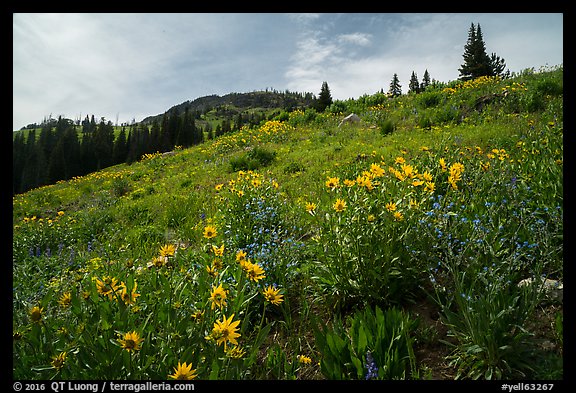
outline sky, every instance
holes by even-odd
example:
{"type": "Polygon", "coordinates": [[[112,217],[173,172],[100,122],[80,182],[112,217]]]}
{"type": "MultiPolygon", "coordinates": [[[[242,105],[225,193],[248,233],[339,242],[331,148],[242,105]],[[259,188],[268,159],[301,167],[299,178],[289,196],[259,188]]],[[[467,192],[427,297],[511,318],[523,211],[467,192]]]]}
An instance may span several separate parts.
{"type": "Polygon", "coordinates": [[[267,13],[13,13],[13,130],[61,116],[76,120],[93,115],[98,122],[102,117],[116,124],[138,122],[148,116],[164,113],[172,106],[207,95],[249,92],[268,89],[319,94],[323,81],[327,82],[333,100],[344,100],[388,89],[396,73],[405,94],[413,71],[421,82],[426,69],[432,79],[446,83],[458,79],[471,23],[480,24],[488,55],[494,53],[504,59],[510,72],[520,72],[527,68],[539,69],[563,64],[563,13],[318,13],[267,13]]]}

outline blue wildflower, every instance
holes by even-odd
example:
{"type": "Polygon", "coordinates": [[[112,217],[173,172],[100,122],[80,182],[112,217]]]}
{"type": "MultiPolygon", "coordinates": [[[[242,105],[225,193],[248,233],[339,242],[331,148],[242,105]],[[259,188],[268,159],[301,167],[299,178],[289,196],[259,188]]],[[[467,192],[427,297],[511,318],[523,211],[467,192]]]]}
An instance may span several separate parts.
{"type": "Polygon", "coordinates": [[[368,380],[373,379],[378,377],[378,368],[375,361],[372,356],[370,351],[369,350],[366,354],[366,360],[367,372],[364,379],[368,380]]]}

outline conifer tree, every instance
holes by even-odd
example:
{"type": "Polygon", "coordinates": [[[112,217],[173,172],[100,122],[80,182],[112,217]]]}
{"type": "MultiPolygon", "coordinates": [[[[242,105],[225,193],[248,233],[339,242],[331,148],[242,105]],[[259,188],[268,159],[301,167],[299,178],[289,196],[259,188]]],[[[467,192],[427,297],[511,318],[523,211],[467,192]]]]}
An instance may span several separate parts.
{"type": "Polygon", "coordinates": [[[125,162],[128,154],[128,146],[125,128],[123,125],[119,134],[114,142],[113,153],[113,164],[119,164],[125,162]]]}
{"type": "Polygon", "coordinates": [[[114,141],[114,130],[111,121],[105,122],[105,118],[101,118],[101,120],[93,135],[94,151],[96,159],[96,171],[107,167],[111,165],[114,141]]]}
{"type": "Polygon", "coordinates": [[[415,72],[413,70],[412,72],[409,84],[409,89],[408,93],[419,93],[420,91],[420,85],[417,77],[415,72]]]}
{"type": "Polygon", "coordinates": [[[431,81],[430,80],[430,76],[428,70],[426,69],[424,73],[422,82],[420,86],[420,90],[421,92],[426,90],[426,88],[430,85],[431,81]]]}
{"type": "MultiPolygon", "coordinates": [[[[152,152],[160,151],[162,147],[162,134],[160,126],[157,120],[153,120],[151,128],[149,138],[149,143],[146,149],[147,151],[152,152]]],[[[164,118],[168,115],[164,114],[164,118]]],[[[167,124],[166,122],[162,124],[167,124]]]]}
{"type": "Polygon", "coordinates": [[[332,99],[331,95],[330,90],[326,81],[325,80],[322,84],[318,99],[316,104],[316,108],[318,112],[322,112],[328,107],[332,104],[332,99]]]}
{"type": "Polygon", "coordinates": [[[486,49],[480,24],[476,26],[472,22],[468,35],[468,39],[464,49],[463,59],[464,63],[459,69],[460,75],[459,79],[464,80],[468,80],[477,78],[481,76],[501,76],[505,67],[505,61],[494,53],[490,56],[486,53],[486,49]]]}
{"type": "Polygon", "coordinates": [[[396,73],[394,73],[389,89],[388,93],[394,97],[400,96],[402,93],[401,86],[399,82],[399,79],[396,73]]]}
{"type": "Polygon", "coordinates": [[[81,149],[81,165],[83,173],[88,173],[92,172],[96,170],[96,158],[95,154],[93,137],[93,133],[87,133],[82,136],[81,149]]]}
{"type": "Polygon", "coordinates": [[[12,175],[13,183],[13,194],[22,192],[21,185],[21,177],[22,179],[24,165],[26,144],[25,143],[24,132],[20,132],[15,135],[13,142],[13,159],[12,163],[13,177],[12,175]]]}

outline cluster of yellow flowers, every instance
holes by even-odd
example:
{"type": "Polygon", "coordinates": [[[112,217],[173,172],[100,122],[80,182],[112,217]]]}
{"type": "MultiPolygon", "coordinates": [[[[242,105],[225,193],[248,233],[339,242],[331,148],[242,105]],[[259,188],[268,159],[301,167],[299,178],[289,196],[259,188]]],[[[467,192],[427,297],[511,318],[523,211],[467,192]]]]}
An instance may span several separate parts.
{"type": "Polygon", "coordinates": [[[287,115],[289,115],[289,119],[294,119],[292,118],[304,116],[304,111],[300,109],[297,109],[292,111],[287,115]]]}
{"type": "Polygon", "coordinates": [[[368,107],[368,110],[371,111],[382,111],[386,109],[386,105],[382,103],[376,105],[368,107]]]}
{"type": "MultiPolygon", "coordinates": [[[[103,276],[102,279],[94,278],[96,284],[97,292],[104,297],[107,297],[110,301],[115,297],[121,300],[127,305],[135,305],[137,298],[141,295],[136,292],[137,288],[137,283],[135,280],[133,288],[129,290],[126,284],[122,280],[118,285],[118,278],[107,276],[103,276]]],[[[61,297],[61,305],[63,301],[61,297]]]]}
{"type": "Polygon", "coordinates": [[[120,170],[110,171],[105,170],[101,171],[93,172],[83,176],[76,176],[71,179],[70,182],[77,183],[77,182],[99,180],[106,180],[110,179],[112,180],[117,179],[129,174],[132,174],[133,172],[125,170],[120,170]]]}
{"type": "MultiPolygon", "coordinates": [[[[427,171],[421,173],[413,166],[406,163],[404,158],[400,156],[395,159],[394,166],[389,166],[388,171],[400,182],[407,180],[415,187],[424,185],[424,189],[432,194],[435,190],[435,186],[432,175],[427,171]]],[[[361,188],[371,191],[382,183],[378,179],[386,175],[386,171],[382,166],[384,162],[371,164],[369,170],[364,171],[354,179],[346,179],[342,182],[345,187],[352,187],[356,185],[361,188]]],[[[328,177],[325,183],[326,187],[333,191],[340,187],[340,178],[336,177],[328,177]]],[[[307,206],[308,212],[315,209],[309,209],[313,206],[307,206]]],[[[340,210],[342,207],[342,203],[338,204],[340,210]]]]}
{"type": "Polygon", "coordinates": [[[220,136],[201,151],[210,156],[217,154],[222,155],[240,147],[244,147],[272,140],[277,137],[282,137],[293,131],[294,127],[284,122],[276,120],[270,120],[258,128],[251,128],[245,125],[238,131],[220,136]]]}
{"type": "Polygon", "coordinates": [[[24,217],[22,221],[26,224],[36,222],[40,224],[46,222],[49,224],[51,224],[59,219],[65,215],[64,211],[58,211],[56,216],[53,218],[38,218],[35,214],[31,217],[24,217]]]}
{"type": "Polygon", "coordinates": [[[455,94],[458,90],[467,89],[471,89],[480,87],[484,85],[488,85],[497,83],[502,80],[500,76],[481,76],[474,79],[464,81],[454,86],[456,87],[448,87],[443,89],[442,92],[450,94],[455,94]]]}
{"type": "Polygon", "coordinates": [[[528,91],[524,83],[513,82],[511,85],[507,85],[503,87],[502,88],[503,91],[516,91],[520,90],[521,91],[528,91]]]}
{"type": "Polygon", "coordinates": [[[272,120],[268,121],[257,130],[260,135],[274,135],[283,133],[287,133],[292,131],[295,129],[290,125],[286,123],[276,120],[272,120]]]}
{"type": "Polygon", "coordinates": [[[454,190],[458,190],[457,182],[461,180],[462,173],[464,172],[464,165],[460,163],[455,163],[450,166],[449,171],[448,182],[450,185],[454,190]]]}
{"type": "Polygon", "coordinates": [[[152,160],[152,159],[163,156],[162,155],[162,153],[158,152],[152,153],[146,153],[142,155],[140,161],[152,160]]]}

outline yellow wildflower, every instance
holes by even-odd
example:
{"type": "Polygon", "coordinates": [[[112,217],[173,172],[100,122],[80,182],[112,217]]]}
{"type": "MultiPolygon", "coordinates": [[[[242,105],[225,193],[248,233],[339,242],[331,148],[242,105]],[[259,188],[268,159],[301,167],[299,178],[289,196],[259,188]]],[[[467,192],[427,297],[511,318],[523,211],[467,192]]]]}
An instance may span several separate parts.
{"type": "Polygon", "coordinates": [[[40,307],[36,306],[34,306],[29,312],[31,321],[34,323],[40,323],[42,319],[42,314],[44,309],[40,307]]]}
{"type": "Polygon", "coordinates": [[[128,305],[132,305],[136,303],[137,297],[141,296],[136,291],[137,287],[137,283],[138,282],[134,281],[134,286],[132,289],[132,291],[128,291],[128,289],[125,283],[121,281],[120,287],[122,290],[120,294],[120,297],[123,302],[128,305]]]}
{"type": "Polygon", "coordinates": [[[196,370],[197,369],[192,369],[192,365],[191,364],[189,365],[185,362],[181,364],[179,360],[178,365],[178,366],[174,368],[174,374],[169,375],[168,377],[177,380],[191,380],[197,377],[196,370]]]}
{"type": "Polygon", "coordinates": [[[309,202],[307,202],[306,205],[306,210],[309,214],[314,215],[315,210],[317,206],[316,205],[316,204],[309,202]]]}
{"type": "Polygon", "coordinates": [[[160,256],[164,257],[173,256],[174,256],[175,252],[175,246],[171,244],[164,244],[160,249],[160,256]]]}
{"type": "Polygon", "coordinates": [[[216,341],[218,345],[224,343],[224,347],[226,351],[227,342],[230,342],[232,344],[238,345],[237,338],[241,336],[237,331],[237,327],[241,321],[236,321],[232,322],[234,315],[233,313],[228,319],[224,314],[221,321],[216,321],[212,332],[212,336],[216,341]]]}
{"type": "Polygon", "coordinates": [[[122,348],[129,352],[139,350],[141,349],[141,345],[144,340],[143,338],[140,338],[139,334],[135,331],[125,333],[124,337],[117,340],[120,344],[122,348]]]}
{"type": "Polygon", "coordinates": [[[250,264],[246,270],[247,275],[249,279],[256,282],[261,279],[265,278],[264,270],[257,264],[255,263],[250,263],[250,264]]]}
{"type": "Polygon", "coordinates": [[[213,238],[217,236],[217,231],[215,227],[211,225],[209,225],[204,228],[204,235],[203,233],[204,238],[209,239],[213,238]]]}
{"type": "Polygon", "coordinates": [[[222,283],[217,287],[213,286],[212,291],[210,295],[210,301],[212,302],[211,309],[214,309],[217,305],[220,309],[221,308],[225,307],[227,305],[226,301],[227,295],[227,291],[222,287],[222,283]]]}
{"type": "Polygon", "coordinates": [[[72,300],[70,292],[66,292],[64,293],[63,293],[58,301],[59,304],[64,308],[66,308],[70,306],[72,300]]]}
{"type": "Polygon", "coordinates": [[[111,300],[114,294],[118,292],[119,288],[118,280],[116,278],[108,276],[104,276],[102,280],[96,278],[96,284],[98,293],[104,296],[106,296],[111,300]]]}
{"type": "Polygon", "coordinates": [[[380,177],[384,175],[384,170],[380,165],[376,164],[371,164],[370,171],[374,177],[380,177]]]}
{"type": "Polygon", "coordinates": [[[339,198],[340,199],[337,199],[333,205],[334,210],[337,212],[342,212],[346,209],[347,205],[345,201],[339,198]]]}
{"type": "Polygon", "coordinates": [[[283,295],[281,294],[279,289],[275,289],[271,286],[268,286],[262,293],[263,293],[265,300],[275,305],[279,305],[283,300],[283,295]]]}
{"type": "Polygon", "coordinates": [[[225,247],[223,243],[221,247],[218,247],[214,245],[212,245],[212,251],[214,252],[215,256],[223,256],[224,252],[224,249],[225,247]]]}
{"type": "Polygon", "coordinates": [[[337,177],[329,177],[325,184],[326,184],[326,187],[333,189],[337,188],[339,185],[339,178],[337,177]]]}
{"type": "Polygon", "coordinates": [[[64,351],[57,355],[53,357],[52,358],[51,364],[54,369],[58,370],[62,369],[66,360],[67,356],[67,352],[64,351]]]}
{"type": "Polygon", "coordinates": [[[236,254],[236,261],[240,262],[245,260],[246,258],[246,252],[242,250],[238,250],[238,252],[236,254]]]}

